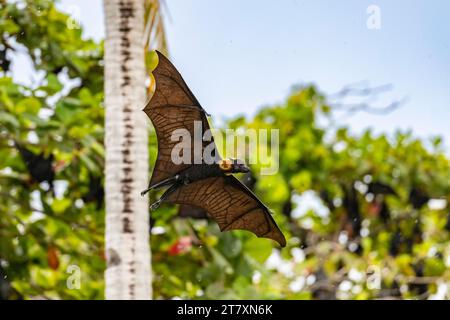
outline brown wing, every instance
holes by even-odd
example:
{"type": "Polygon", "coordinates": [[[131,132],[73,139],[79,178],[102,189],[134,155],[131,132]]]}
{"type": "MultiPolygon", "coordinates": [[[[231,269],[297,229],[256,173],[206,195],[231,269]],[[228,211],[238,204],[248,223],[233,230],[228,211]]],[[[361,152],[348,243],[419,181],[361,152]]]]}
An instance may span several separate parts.
{"type": "MultiPolygon", "coordinates": [[[[192,165],[194,158],[194,121],[201,121],[202,125],[202,133],[209,129],[206,113],[192,93],[179,73],[171,62],[163,55],[157,51],[159,62],[153,73],[155,79],[156,87],[154,94],[144,109],[144,111],[149,117],[154,125],[158,141],[158,154],[151,180],[150,186],[172,176],[192,165]],[[191,163],[174,164],[171,159],[171,152],[178,141],[171,141],[172,132],[178,129],[187,129],[191,134],[191,163]]],[[[203,142],[203,148],[210,143],[214,143],[212,139],[208,141],[203,142]]]]}
{"type": "Polygon", "coordinates": [[[192,205],[180,205],[178,211],[178,216],[182,218],[187,218],[200,219],[204,219],[208,218],[207,212],[203,209],[192,205]]]}
{"type": "Polygon", "coordinates": [[[215,220],[218,224],[221,231],[226,231],[238,229],[247,230],[253,232],[259,237],[269,238],[275,240],[283,247],[287,244],[285,238],[272,217],[270,211],[252,192],[233,176],[222,176],[209,178],[191,183],[180,187],[165,200],[169,202],[187,205],[193,205],[201,208],[207,211],[215,220]]]}

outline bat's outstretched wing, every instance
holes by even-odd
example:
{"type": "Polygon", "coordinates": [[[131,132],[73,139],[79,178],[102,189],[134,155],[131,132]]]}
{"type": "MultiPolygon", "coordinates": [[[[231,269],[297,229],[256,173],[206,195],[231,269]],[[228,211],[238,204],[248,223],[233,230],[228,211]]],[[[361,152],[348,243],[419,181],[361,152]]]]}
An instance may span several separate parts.
{"type": "Polygon", "coordinates": [[[182,218],[204,219],[208,218],[208,214],[207,213],[204,209],[191,205],[180,205],[178,211],[178,216],[182,218]]]}
{"type": "Polygon", "coordinates": [[[218,177],[213,177],[191,183],[180,187],[169,196],[165,201],[179,204],[192,205],[199,207],[207,211],[211,217],[213,217],[218,224],[221,231],[226,231],[238,229],[251,231],[259,237],[269,238],[275,240],[283,247],[287,244],[285,238],[272,217],[270,211],[257,197],[254,193],[233,176],[224,176],[218,177]]]}
{"type": "MultiPolygon", "coordinates": [[[[150,183],[150,187],[159,182],[173,176],[180,171],[189,167],[194,163],[194,136],[194,124],[197,120],[201,126],[203,135],[209,128],[209,126],[206,113],[188,87],[180,74],[171,62],[160,52],[156,51],[158,55],[159,62],[156,68],[152,73],[155,79],[156,87],[154,94],[143,110],[149,117],[154,125],[158,141],[158,154],[153,173],[150,183]],[[172,135],[176,129],[185,129],[190,133],[191,141],[191,158],[189,163],[181,163],[177,164],[172,161],[171,156],[172,151],[179,141],[172,141],[172,135]]],[[[214,142],[211,136],[211,140],[202,142],[202,152],[207,145],[214,142]]],[[[209,152],[216,158],[218,157],[217,153],[209,152]]],[[[215,145],[213,149],[216,150],[215,145]]]]}

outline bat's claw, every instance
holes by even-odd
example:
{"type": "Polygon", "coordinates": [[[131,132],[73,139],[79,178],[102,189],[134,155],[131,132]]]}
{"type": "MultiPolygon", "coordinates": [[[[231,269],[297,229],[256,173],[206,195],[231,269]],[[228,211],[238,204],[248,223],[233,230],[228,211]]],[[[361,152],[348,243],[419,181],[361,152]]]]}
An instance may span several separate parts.
{"type": "Polygon", "coordinates": [[[161,202],[159,199],[158,201],[157,201],[150,205],[150,211],[154,211],[155,210],[160,206],[161,202]]]}

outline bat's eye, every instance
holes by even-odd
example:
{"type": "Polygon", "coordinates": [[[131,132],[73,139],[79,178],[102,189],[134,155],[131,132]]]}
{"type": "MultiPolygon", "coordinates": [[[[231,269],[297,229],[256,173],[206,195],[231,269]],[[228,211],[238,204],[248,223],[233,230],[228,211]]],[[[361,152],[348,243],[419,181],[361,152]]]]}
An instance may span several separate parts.
{"type": "Polygon", "coordinates": [[[219,161],[219,166],[222,171],[229,171],[231,170],[233,166],[233,162],[229,159],[223,159],[219,161]]]}

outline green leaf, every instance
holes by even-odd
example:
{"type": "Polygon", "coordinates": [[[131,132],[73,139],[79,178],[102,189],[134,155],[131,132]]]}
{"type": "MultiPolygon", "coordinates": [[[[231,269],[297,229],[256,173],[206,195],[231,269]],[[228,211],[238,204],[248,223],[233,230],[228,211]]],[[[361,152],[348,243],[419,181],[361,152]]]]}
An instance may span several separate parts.
{"type": "Polygon", "coordinates": [[[11,125],[16,128],[18,128],[20,125],[19,121],[17,120],[15,116],[9,113],[3,112],[0,111],[0,123],[5,124],[3,123],[7,123],[11,125]]]}
{"type": "Polygon", "coordinates": [[[441,259],[435,258],[430,258],[425,261],[425,268],[424,272],[426,276],[434,276],[439,277],[437,276],[442,276],[445,271],[446,271],[446,267],[444,263],[441,259]]]}
{"type": "Polygon", "coordinates": [[[26,113],[36,114],[38,113],[41,107],[41,102],[37,99],[33,97],[28,97],[19,101],[19,102],[16,106],[16,111],[19,113],[28,112],[26,113]]]}
{"type": "Polygon", "coordinates": [[[20,28],[13,20],[9,19],[2,18],[1,20],[0,18],[0,31],[9,33],[10,34],[18,33],[20,30],[20,28]]]}
{"type": "Polygon", "coordinates": [[[80,158],[82,161],[91,172],[97,172],[98,170],[98,168],[96,164],[93,160],[90,159],[90,157],[83,153],[81,153],[80,156],[80,158]]]}
{"type": "Polygon", "coordinates": [[[270,255],[271,255],[273,247],[272,246],[269,240],[265,239],[252,237],[252,238],[244,243],[244,251],[251,257],[257,261],[261,263],[265,262],[270,255]]]}
{"type": "Polygon", "coordinates": [[[65,210],[70,207],[71,203],[71,200],[67,198],[63,198],[61,199],[55,199],[51,205],[52,208],[55,213],[64,213],[65,210]]]}
{"type": "Polygon", "coordinates": [[[77,111],[75,109],[68,99],[64,99],[64,100],[58,102],[55,111],[56,116],[62,121],[67,124],[74,120],[77,111]]]}
{"type": "Polygon", "coordinates": [[[47,84],[45,88],[44,86],[44,90],[51,94],[51,95],[56,93],[60,91],[63,87],[63,86],[59,81],[56,75],[52,73],[49,73],[47,77],[47,84]]]}
{"type": "Polygon", "coordinates": [[[238,256],[242,249],[242,244],[240,239],[236,238],[233,234],[226,232],[220,237],[220,241],[219,242],[218,247],[223,254],[228,258],[232,258],[238,256]]]}
{"type": "Polygon", "coordinates": [[[217,266],[227,274],[232,274],[233,272],[234,271],[232,266],[228,261],[219,251],[212,247],[208,247],[209,250],[212,256],[214,263],[218,265],[217,266]]]}

